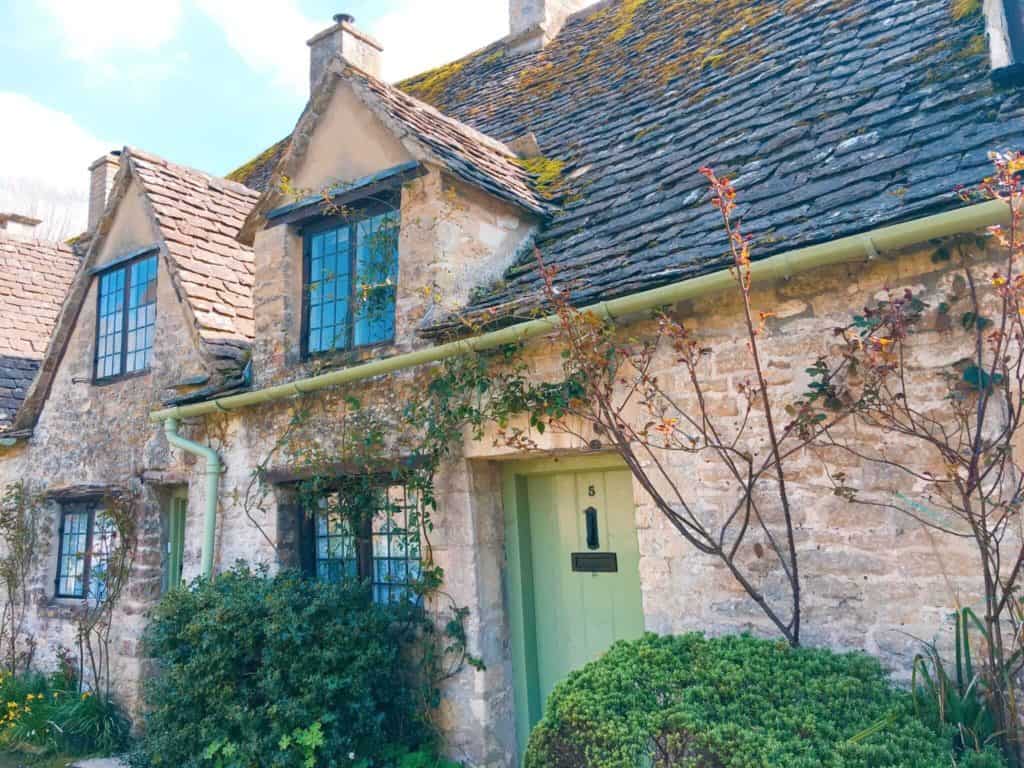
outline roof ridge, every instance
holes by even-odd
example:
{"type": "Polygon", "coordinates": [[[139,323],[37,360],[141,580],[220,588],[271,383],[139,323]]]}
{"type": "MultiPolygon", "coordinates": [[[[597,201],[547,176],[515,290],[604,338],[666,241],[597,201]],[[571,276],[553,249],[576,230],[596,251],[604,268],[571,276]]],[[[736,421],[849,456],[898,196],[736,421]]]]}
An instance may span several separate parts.
{"type": "Polygon", "coordinates": [[[73,254],[73,247],[65,241],[61,240],[53,240],[30,237],[21,237],[13,235],[3,230],[0,230],[0,239],[23,244],[48,247],[55,247],[59,250],[67,251],[73,254]]]}
{"type": "Polygon", "coordinates": [[[223,185],[226,191],[232,191],[248,197],[258,197],[260,193],[239,182],[220,176],[211,173],[198,168],[173,161],[151,152],[127,144],[122,153],[128,157],[160,165],[202,177],[212,186],[217,185],[223,185]]]}
{"type": "Polygon", "coordinates": [[[419,108],[429,112],[472,136],[483,143],[491,145],[493,149],[503,152],[509,157],[513,159],[517,158],[516,153],[503,142],[483,132],[444,113],[432,105],[397,87],[372,75],[342,59],[345,67],[353,70],[367,79],[370,80],[400,97],[411,101],[419,108]]]}

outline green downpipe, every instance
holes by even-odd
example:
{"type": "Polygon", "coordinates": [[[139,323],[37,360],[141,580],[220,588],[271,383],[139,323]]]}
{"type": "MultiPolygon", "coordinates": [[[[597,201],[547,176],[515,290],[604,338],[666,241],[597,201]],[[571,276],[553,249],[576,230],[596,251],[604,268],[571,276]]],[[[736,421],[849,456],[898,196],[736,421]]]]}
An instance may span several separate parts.
{"type": "MultiPolygon", "coordinates": [[[[977,231],[1009,221],[1009,207],[1001,201],[989,201],[784,253],[754,262],[751,266],[752,279],[756,282],[785,278],[820,267],[876,258],[880,252],[896,250],[943,237],[977,231]]],[[[483,351],[541,336],[554,330],[560,321],[552,315],[477,336],[366,363],[263,389],[151,412],[150,419],[155,422],[236,410],[358,381],[476,351],[483,351]]],[[[585,307],[609,319],[615,319],[723,291],[735,283],[731,270],[723,270],[585,307]]]]}
{"type": "Polygon", "coordinates": [[[201,575],[207,579],[212,577],[218,503],[219,479],[223,470],[220,458],[214,449],[183,437],[178,432],[178,421],[174,418],[167,418],[164,422],[165,433],[170,444],[205,460],[206,486],[203,541],[201,563],[201,575]]]}

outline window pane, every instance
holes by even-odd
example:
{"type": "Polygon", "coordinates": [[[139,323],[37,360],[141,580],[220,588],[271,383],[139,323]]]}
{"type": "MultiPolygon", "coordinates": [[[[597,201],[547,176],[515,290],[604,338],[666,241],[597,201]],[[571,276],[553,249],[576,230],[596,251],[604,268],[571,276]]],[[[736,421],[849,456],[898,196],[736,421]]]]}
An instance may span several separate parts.
{"type": "Polygon", "coordinates": [[[419,546],[419,511],[417,494],[401,485],[392,485],[381,490],[380,507],[374,517],[372,526],[373,584],[374,599],[380,602],[392,602],[415,598],[412,586],[420,577],[419,546]]]}
{"type": "Polygon", "coordinates": [[[84,580],[85,565],[88,554],[88,527],[90,512],[88,506],[80,504],[66,505],[62,510],[62,521],[57,583],[57,594],[61,596],[74,597],[85,597],[84,580]]]}
{"type": "Polygon", "coordinates": [[[148,367],[155,326],[157,259],[153,256],[130,265],[130,278],[128,320],[127,359],[125,369],[128,373],[144,370],[148,367]]]}
{"type": "Polygon", "coordinates": [[[349,236],[347,226],[311,235],[309,240],[310,282],[306,287],[308,299],[308,328],[307,347],[310,354],[347,347],[348,310],[350,282],[349,267],[349,236]]]}
{"type": "Polygon", "coordinates": [[[394,336],[395,291],[398,268],[398,242],[399,220],[397,212],[389,212],[358,223],[357,227],[356,290],[356,306],[354,332],[354,344],[358,346],[378,343],[391,340],[394,336]]]}
{"type": "Polygon", "coordinates": [[[318,580],[328,582],[338,582],[357,573],[356,546],[355,537],[352,535],[348,521],[344,520],[338,507],[339,499],[337,494],[331,494],[320,499],[315,513],[316,553],[316,572],[318,580]]]}
{"type": "Polygon", "coordinates": [[[99,280],[99,298],[97,328],[96,378],[101,379],[119,375],[122,371],[122,362],[121,358],[124,302],[124,293],[126,270],[121,268],[103,274],[99,280]]]}
{"type": "Polygon", "coordinates": [[[96,510],[94,514],[93,525],[92,546],[90,551],[89,590],[88,599],[96,601],[100,601],[106,597],[108,587],[109,567],[112,555],[117,545],[117,538],[116,527],[111,517],[103,510],[96,510]]]}

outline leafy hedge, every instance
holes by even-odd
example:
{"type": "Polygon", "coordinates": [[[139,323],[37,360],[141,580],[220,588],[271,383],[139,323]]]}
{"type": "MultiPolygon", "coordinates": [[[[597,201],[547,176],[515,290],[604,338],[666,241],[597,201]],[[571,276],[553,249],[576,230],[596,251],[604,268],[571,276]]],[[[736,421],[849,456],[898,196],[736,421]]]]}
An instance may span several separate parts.
{"type": "MultiPolygon", "coordinates": [[[[526,768],[622,768],[647,764],[684,768],[946,768],[953,765],[951,733],[932,730],[916,716],[910,695],[893,687],[878,662],[863,654],[840,655],[824,650],[800,649],[747,636],[713,639],[693,634],[675,637],[648,635],[639,641],[616,644],[604,657],[578,671],[552,692],[545,715],[531,735],[526,760],[526,768]]],[[[975,768],[997,768],[1004,764],[995,754],[969,754],[955,764],[975,768]]]]}
{"type": "Polygon", "coordinates": [[[147,711],[142,748],[152,765],[180,767],[200,765],[294,767],[314,765],[355,767],[388,765],[431,740],[425,717],[422,688],[402,659],[416,622],[405,622],[400,612],[416,609],[373,605],[365,586],[320,584],[286,571],[273,577],[239,566],[231,572],[168,594],[156,608],[146,634],[146,648],[159,667],[146,688],[147,711]]]}

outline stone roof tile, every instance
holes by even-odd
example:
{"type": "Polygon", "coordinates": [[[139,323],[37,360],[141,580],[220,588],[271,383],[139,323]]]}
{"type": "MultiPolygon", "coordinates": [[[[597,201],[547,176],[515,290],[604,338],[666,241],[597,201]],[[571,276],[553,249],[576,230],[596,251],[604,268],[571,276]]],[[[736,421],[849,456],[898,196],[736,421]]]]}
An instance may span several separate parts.
{"type": "Polygon", "coordinates": [[[10,426],[38,370],[69,287],[79,267],[79,257],[68,244],[34,240],[21,240],[0,233],[0,432],[10,426]]]}
{"type": "MultiPolygon", "coordinates": [[[[610,298],[722,268],[728,249],[697,170],[704,164],[737,179],[756,258],[960,206],[956,185],[975,185],[988,173],[987,150],[1024,146],[1024,91],[995,89],[990,80],[980,3],[959,19],[952,0],[733,0],[695,5],[679,0],[609,0],[571,17],[556,39],[540,51],[520,52],[506,38],[455,62],[397,84],[398,89],[437,108],[444,117],[507,144],[532,131],[544,155],[564,162],[563,176],[570,189],[563,208],[538,234],[537,246],[582,303],[610,298]]],[[[491,290],[478,291],[471,311],[504,316],[538,299],[542,285],[529,253],[491,290]]],[[[268,174],[254,165],[246,183],[258,185],[268,174]]],[[[279,142],[268,153],[284,152],[279,142]]]]}
{"type": "Polygon", "coordinates": [[[260,194],[240,183],[217,178],[197,170],[174,164],[138,149],[128,148],[124,156],[136,174],[151,204],[170,256],[170,270],[192,310],[198,334],[202,342],[218,342],[213,349],[220,349],[223,341],[251,342],[254,336],[252,284],[252,249],[239,243],[235,236],[260,194]],[[231,312],[213,313],[206,302],[211,278],[217,281],[219,304],[231,312]]]}

